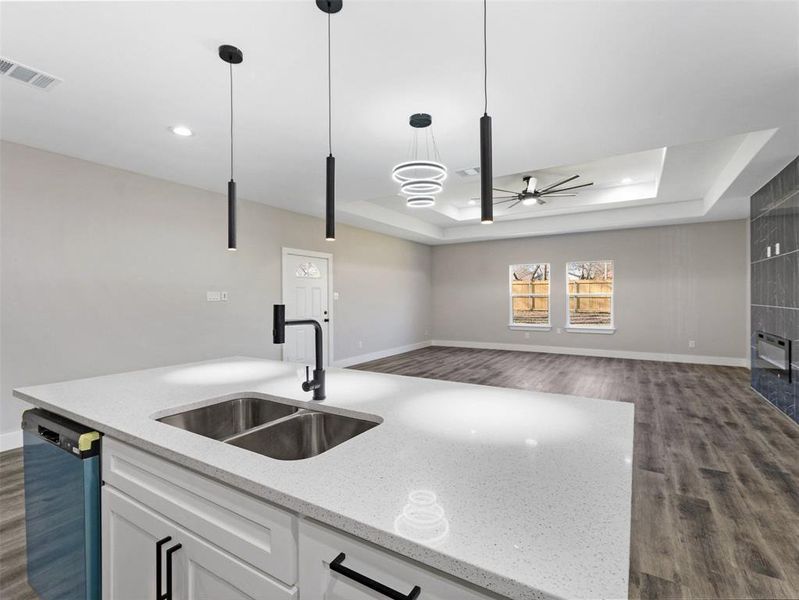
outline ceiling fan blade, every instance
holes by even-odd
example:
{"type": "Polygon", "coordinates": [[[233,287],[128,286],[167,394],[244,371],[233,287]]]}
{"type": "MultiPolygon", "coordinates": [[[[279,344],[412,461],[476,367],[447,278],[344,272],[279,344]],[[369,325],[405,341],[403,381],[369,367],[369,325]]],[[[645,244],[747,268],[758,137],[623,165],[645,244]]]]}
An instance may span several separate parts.
{"type": "MultiPolygon", "coordinates": [[[[582,184],[580,185],[563,188],[562,188],[551,190],[553,192],[560,192],[577,189],[586,187],[594,185],[592,181],[591,183],[582,184]]],[[[539,193],[543,194],[546,192],[541,192],[539,193]]]]}
{"type": "Polygon", "coordinates": [[[578,195],[574,193],[548,193],[543,196],[547,198],[558,197],[574,197],[578,195]]]}
{"type": "Polygon", "coordinates": [[[575,179],[579,177],[579,175],[572,175],[574,176],[567,177],[540,190],[538,190],[539,194],[545,192],[575,179]]]}
{"type": "Polygon", "coordinates": [[[518,192],[507,190],[500,188],[491,188],[495,191],[499,191],[512,194],[517,194],[518,192]]]}
{"type": "Polygon", "coordinates": [[[513,197],[508,199],[496,201],[493,203],[496,205],[514,201],[519,199],[517,197],[513,197]]]}
{"type": "Polygon", "coordinates": [[[511,209],[517,205],[521,202],[521,200],[517,200],[516,202],[512,204],[507,207],[509,209],[511,209]]]}

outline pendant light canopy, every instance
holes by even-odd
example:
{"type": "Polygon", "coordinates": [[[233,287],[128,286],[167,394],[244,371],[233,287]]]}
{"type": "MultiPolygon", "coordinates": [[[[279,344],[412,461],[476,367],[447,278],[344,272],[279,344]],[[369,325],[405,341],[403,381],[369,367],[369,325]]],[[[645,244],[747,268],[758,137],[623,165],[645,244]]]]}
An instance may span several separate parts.
{"type": "Polygon", "coordinates": [[[434,194],[440,193],[443,189],[443,183],[447,176],[447,170],[440,157],[432,129],[432,118],[430,114],[424,113],[417,113],[410,116],[409,123],[413,129],[413,136],[410,143],[408,160],[395,166],[392,171],[392,179],[400,184],[400,192],[407,196],[407,207],[432,207],[435,203],[434,194]],[[424,137],[420,144],[420,136],[424,137]]]}
{"type": "Polygon", "coordinates": [[[317,7],[327,14],[328,56],[328,131],[329,153],[326,159],[326,217],[325,240],[330,241],[335,241],[335,158],[332,153],[332,88],[331,65],[331,37],[330,16],[340,11],[343,6],[343,0],[316,0],[317,7]]]}
{"type": "Polygon", "coordinates": [[[492,161],[492,125],[491,118],[487,112],[487,0],[483,0],[484,50],[484,114],[480,120],[480,163],[481,185],[481,223],[486,224],[493,223],[493,184],[492,161]]]}
{"type": "Polygon", "coordinates": [[[236,235],[237,231],[236,222],[236,184],[233,174],[233,166],[234,162],[233,158],[233,76],[232,65],[243,63],[243,54],[241,50],[231,45],[221,45],[218,50],[220,59],[229,64],[230,92],[230,179],[228,183],[228,251],[236,251],[237,245],[236,235]]]}

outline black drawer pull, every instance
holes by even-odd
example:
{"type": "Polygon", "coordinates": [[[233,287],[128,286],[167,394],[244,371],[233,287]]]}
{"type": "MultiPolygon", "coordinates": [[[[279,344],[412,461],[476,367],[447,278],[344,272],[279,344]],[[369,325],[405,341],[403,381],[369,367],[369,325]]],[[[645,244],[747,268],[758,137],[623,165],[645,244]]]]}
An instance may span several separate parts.
{"type": "Polygon", "coordinates": [[[172,540],[170,535],[156,542],[156,600],[172,600],[172,554],[183,547],[181,543],[171,547],[166,550],[166,591],[162,593],[161,589],[162,577],[162,563],[161,550],[164,544],[172,540]]]}
{"type": "Polygon", "coordinates": [[[419,586],[414,586],[412,590],[406,595],[349,568],[342,564],[346,557],[342,551],[330,564],[330,569],[387,597],[393,600],[415,600],[419,597],[421,590],[419,586]]]}

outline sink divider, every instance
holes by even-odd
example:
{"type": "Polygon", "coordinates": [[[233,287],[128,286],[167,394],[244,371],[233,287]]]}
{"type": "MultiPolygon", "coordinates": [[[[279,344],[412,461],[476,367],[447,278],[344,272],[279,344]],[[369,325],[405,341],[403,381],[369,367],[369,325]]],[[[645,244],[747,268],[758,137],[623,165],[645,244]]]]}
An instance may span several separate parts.
{"type": "Polygon", "coordinates": [[[230,435],[225,437],[219,438],[219,441],[226,443],[236,440],[252,433],[272,427],[301,415],[319,411],[313,411],[303,408],[299,408],[298,410],[290,414],[271,421],[266,422],[230,435]]]}

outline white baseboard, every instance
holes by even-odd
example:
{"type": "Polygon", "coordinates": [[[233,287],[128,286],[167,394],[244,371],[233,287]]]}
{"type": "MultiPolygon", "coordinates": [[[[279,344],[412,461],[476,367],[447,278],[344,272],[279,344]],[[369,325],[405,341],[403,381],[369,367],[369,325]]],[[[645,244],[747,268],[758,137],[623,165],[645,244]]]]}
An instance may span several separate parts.
{"type": "Polygon", "coordinates": [[[360,355],[333,361],[332,366],[342,368],[391,356],[427,347],[433,343],[429,340],[416,343],[360,355]]]}
{"type": "Polygon", "coordinates": [[[431,345],[485,349],[506,350],[587,356],[684,363],[742,367],[749,367],[749,360],[744,358],[674,354],[646,352],[637,352],[614,350],[524,344],[460,341],[433,340],[431,345]]]}
{"type": "Polygon", "coordinates": [[[21,447],[23,438],[21,429],[16,431],[8,432],[0,434],[0,452],[15,449],[21,447]]]}

